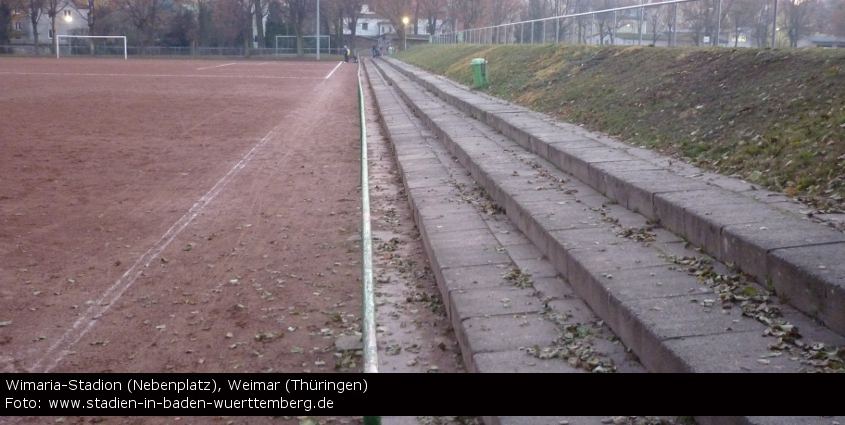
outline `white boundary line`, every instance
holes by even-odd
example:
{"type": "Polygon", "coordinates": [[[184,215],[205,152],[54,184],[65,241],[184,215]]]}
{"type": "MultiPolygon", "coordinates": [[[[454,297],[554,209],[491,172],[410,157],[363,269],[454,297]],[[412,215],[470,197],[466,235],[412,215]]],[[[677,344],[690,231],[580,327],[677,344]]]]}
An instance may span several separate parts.
{"type": "Polygon", "coordinates": [[[339,62],[337,66],[324,78],[327,79],[341,66],[343,62],[339,62]]]}
{"type": "MultiPolygon", "coordinates": [[[[213,200],[232,178],[240,172],[252,158],[258,149],[264,145],[282,124],[280,123],[272,129],[224,176],[204,195],[175,223],[167,230],[160,240],[138,259],[133,266],[105,291],[101,297],[80,317],[73,324],[57,341],[53,343],[29,369],[30,373],[37,373],[40,366],[53,356],[64,342],[69,348],[78,342],[134,283],[143,272],[164,250],[202,211],[213,200]],[[83,323],[88,320],[87,324],[83,323]]],[[[43,368],[42,372],[50,372],[65,356],[68,350],[63,350],[56,354],[52,359],[51,363],[43,368]]]]}
{"type": "Polygon", "coordinates": [[[215,68],[233,65],[237,64],[235,63],[226,63],[228,64],[224,64],[206,67],[197,68],[197,70],[202,70],[215,68]]]}

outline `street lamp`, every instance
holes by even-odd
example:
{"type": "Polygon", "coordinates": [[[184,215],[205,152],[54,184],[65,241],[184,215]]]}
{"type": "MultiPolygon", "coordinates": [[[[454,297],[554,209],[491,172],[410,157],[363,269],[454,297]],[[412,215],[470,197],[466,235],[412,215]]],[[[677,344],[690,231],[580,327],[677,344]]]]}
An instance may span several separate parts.
{"type": "Polygon", "coordinates": [[[404,47],[403,51],[407,49],[407,26],[409,22],[409,18],[407,16],[402,18],[402,21],[404,25],[404,47]]]}

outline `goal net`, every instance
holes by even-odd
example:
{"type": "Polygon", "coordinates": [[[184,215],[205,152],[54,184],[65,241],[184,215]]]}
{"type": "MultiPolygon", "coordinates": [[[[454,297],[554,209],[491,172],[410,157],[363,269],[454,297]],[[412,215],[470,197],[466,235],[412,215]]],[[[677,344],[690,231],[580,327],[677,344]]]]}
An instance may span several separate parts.
{"type": "MultiPolygon", "coordinates": [[[[296,36],[282,35],[275,35],[275,54],[296,54],[297,52],[296,36]]],[[[303,54],[316,54],[317,50],[317,36],[303,36],[303,54]]],[[[322,54],[327,54],[331,52],[330,37],[328,36],[319,36],[320,52],[322,54]]]]}
{"type": "Polygon", "coordinates": [[[58,49],[56,49],[57,59],[62,55],[69,56],[121,56],[126,60],[128,56],[127,40],[125,36],[96,36],[74,35],[58,35],[58,49]]]}

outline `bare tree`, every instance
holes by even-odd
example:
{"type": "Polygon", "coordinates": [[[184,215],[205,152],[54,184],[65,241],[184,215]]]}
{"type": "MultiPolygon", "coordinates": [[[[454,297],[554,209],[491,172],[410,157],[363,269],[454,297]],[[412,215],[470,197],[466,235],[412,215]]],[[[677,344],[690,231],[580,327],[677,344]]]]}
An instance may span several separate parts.
{"type": "Polygon", "coordinates": [[[214,22],[213,18],[214,12],[214,3],[210,0],[195,0],[197,21],[197,30],[196,45],[199,47],[204,47],[209,45],[212,41],[215,34],[213,30],[214,22]]]}
{"type": "Polygon", "coordinates": [[[839,36],[845,36],[845,2],[839,1],[831,1],[830,6],[829,13],[825,14],[828,19],[828,30],[829,34],[839,36]]]}
{"type": "Polygon", "coordinates": [[[772,29],[773,13],[773,4],[775,0],[751,0],[755,11],[752,17],[753,35],[757,47],[763,47],[767,46],[770,40],[770,30],[772,29]]]}
{"type": "MultiPolygon", "coordinates": [[[[715,32],[717,8],[716,5],[717,0],[698,0],[700,1],[689,2],[684,4],[683,12],[684,20],[689,26],[694,45],[700,46],[703,41],[703,36],[711,36],[715,32]]],[[[710,43],[716,43],[716,40],[711,39],[710,43]]]]}
{"type": "Polygon", "coordinates": [[[810,24],[813,18],[819,2],[818,0],[781,0],[782,22],[786,30],[789,39],[790,47],[796,47],[800,38],[810,32],[810,24]]]}
{"type": "Polygon", "coordinates": [[[445,0],[417,0],[416,4],[418,8],[418,14],[417,18],[421,17],[426,20],[426,32],[433,35],[437,29],[436,27],[439,13],[445,6],[446,4],[445,0]]]}
{"type": "MultiPolygon", "coordinates": [[[[734,47],[738,46],[739,41],[743,28],[748,28],[753,21],[757,12],[759,5],[750,0],[740,0],[735,2],[727,15],[728,21],[732,26],[734,35],[733,34],[734,47]]],[[[747,36],[749,34],[743,34],[747,36]]]]}
{"type": "Polygon", "coordinates": [[[32,29],[33,40],[36,56],[40,53],[38,48],[39,42],[39,37],[38,24],[42,15],[42,11],[44,7],[44,0],[23,0],[23,7],[29,19],[32,29]]]}
{"type": "Polygon", "coordinates": [[[56,18],[60,12],[68,6],[70,0],[43,0],[43,12],[47,14],[51,21],[51,29],[54,41],[51,48],[52,53],[55,54],[58,47],[58,39],[56,18]]]}
{"type": "MultiPolygon", "coordinates": [[[[560,16],[568,14],[572,12],[574,4],[576,0],[552,0],[552,5],[551,16],[560,16]]],[[[570,30],[572,19],[561,19],[554,22],[555,27],[557,32],[556,36],[556,40],[564,40],[566,35],[570,30]]]]}
{"type": "Polygon", "coordinates": [[[647,20],[652,30],[652,36],[651,44],[656,45],[659,40],[660,36],[666,32],[669,26],[669,14],[666,6],[661,6],[659,7],[654,7],[648,8],[647,15],[647,20]]]}
{"type": "Polygon", "coordinates": [[[383,16],[388,19],[391,24],[396,31],[397,37],[400,39],[404,38],[406,30],[402,19],[405,17],[410,17],[411,12],[414,10],[414,0],[375,0],[376,10],[383,16]]]}
{"type": "MultiPolygon", "coordinates": [[[[573,33],[574,44],[581,44],[586,42],[586,23],[588,20],[583,16],[579,16],[575,18],[575,28],[573,33]]],[[[573,13],[582,13],[590,10],[590,6],[588,5],[586,0],[575,0],[573,13]]]]}
{"type": "MultiPolygon", "coordinates": [[[[87,10],[84,15],[80,9],[80,4],[84,4],[71,1],[70,4],[87,23],[88,29],[88,35],[92,36],[97,35],[96,30],[96,24],[100,17],[108,13],[109,8],[109,4],[107,0],[87,0],[87,10]]],[[[94,48],[94,41],[92,38],[90,41],[91,56],[95,55],[94,48]]]]}
{"type": "Polygon", "coordinates": [[[240,10],[240,4],[235,0],[214,0],[205,2],[203,9],[200,9],[199,19],[205,22],[201,31],[209,37],[208,41],[213,45],[230,47],[234,47],[240,39],[244,38],[244,24],[240,10]],[[205,14],[202,10],[206,10],[205,14]]]}
{"type": "MultiPolygon", "coordinates": [[[[139,41],[139,45],[142,51],[148,43],[154,39],[153,35],[157,24],[161,18],[163,8],[166,0],[116,0],[118,7],[128,16],[131,23],[138,32],[139,41]]],[[[48,1],[59,1],[57,0],[45,0],[48,1]]]]}
{"type": "Polygon", "coordinates": [[[258,47],[261,48],[266,48],[265,34],[263,22],[265,17],[267,16],[268,10],[266,1],[262,2],[262,0],[254,0],[254,4],[253,6],[258,47]]]}
{"type": "MultiPolygon", "coordinates": [[[[595,25],[597,26],[599,39],[598,40],[599,44],[606,44],[606,40],[610,42],[608,43],[613,45],[615,32],[619,24],[618,17],[612,12],[606,12],[593,15],[595,25]]],[[[603,0],[598,4],[598,8],[603,10],[615,8],[620,6],[620,0],[603,0]]]]}
{"type": "Polygon", "coordinates": [[[463,24],[464,29],[469,29],[474,28],[475,24],[479,22],[485,15],[485,8],[483,0],[451,0],[450,14],[457,19],[463,24]]]}
{"type": "Polygon", "coordinates": [[[243,40],[244,56],[249,57],[253,41],[253,30],[252,26],[254,13],[256,15],[255,6],[255,2],[252,0],[236,0],[231,3],[233,10],[232,16],[235,18],[235,22],[240,24],[243,40]]]}
{"type": "Polygon", "coordinates": [[[839,11],[845,11],[845,1],[839,0],[820,0],[815,12],[815,21],[812,29],[814,33],[830,35],[836,35],[837,31],[836,27],[839,25],[845,26],[845,22],[842,22],[843,14],[838,14],[839,11]]]}
{"type": "Polygon", "coordinates": [[[304,26],[307,19],[311,17],[316,6],[313,0],[287,0],[285,11],[289,22],[293,28],[297,42],[297,54],[300,58],[304,56],[304,26]]]}
{"type": "MultiPolygon", "coordinates": [[[[532,21],[545,18],[550,15],[551,3],[549,0],[528,0],[525,10],[526,14],[524,19],[532,21]]],[[[542,36],[545,24],[545,21],[541,21],[530,24],[526,24],[529,35],[526,37],[529,42],[538,42],[542,40],[542,36]]]]}
{"type": "Polygon", "coordinates": [[[0,44],[8,44],[11,38],[12,28],[12,13],[14,6],[11,0],[0,0],[0,44]]]}
{"type": "MultiPolygon", "coordinates": [[[[491,0],[489,5],[490,7],[490,23],[494,26],[515,22],[518,18],[521,11],[519,0],[491,0]]],[[[506,43],[510,41],[510,35],[509,33],[512,28],[510,26],[504,29],[498,27],[493,33],[494,43],[506,43]]]]}
{"type": "MultiPolygon", "coordinates": [[[[357,36],[357,29],[358,23],[364,3],[363,0],[341,0],[341,6],[342,4],[341,13],[342,13],[341,18],[345,23],[346,27],[350,30],[352,40],[355,40],[357,36]]],[[[340,34],[342,34],[342,26],[340,34]]]]}

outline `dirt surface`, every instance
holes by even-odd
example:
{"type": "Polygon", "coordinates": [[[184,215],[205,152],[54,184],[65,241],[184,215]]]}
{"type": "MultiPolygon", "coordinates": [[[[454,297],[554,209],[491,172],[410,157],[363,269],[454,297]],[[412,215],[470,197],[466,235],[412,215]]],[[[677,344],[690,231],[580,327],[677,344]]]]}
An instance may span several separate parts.
{"type": "MultiPolygon", "coordinates": [[[[3,81],[0,171],[0,318],[0,366],[4,372],[361,372],[361,356],[358,350],[337,351],[335,341],[360,332],[361,294],[360,210],[360,154],[355,65],[332,62],[278,62],[4,59],[0,64],[3,81]]],[[[301,423],[304,418],[90,418],[26,418],[23,422],[186,423],[301,423]]],[[[358,423],[361,418],[322,418],[321,423],[358,423]]]]}

